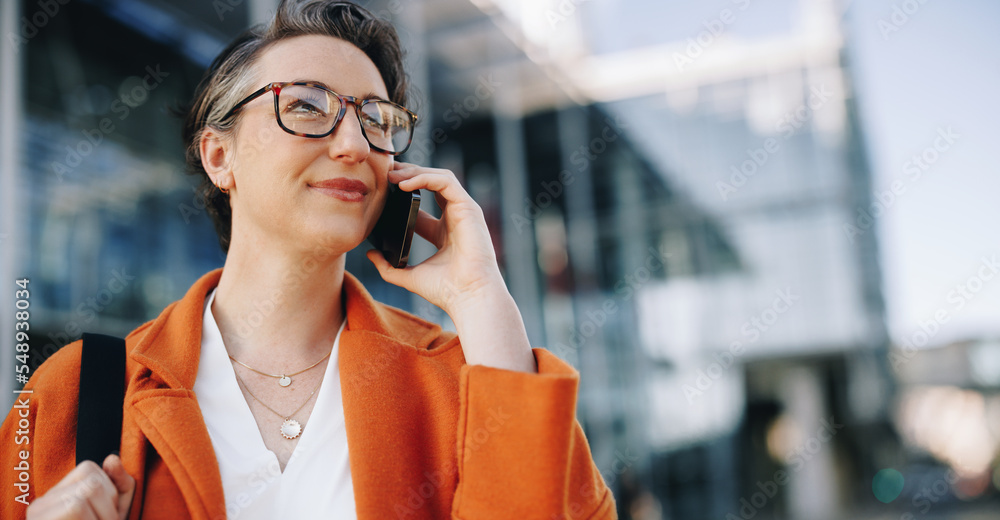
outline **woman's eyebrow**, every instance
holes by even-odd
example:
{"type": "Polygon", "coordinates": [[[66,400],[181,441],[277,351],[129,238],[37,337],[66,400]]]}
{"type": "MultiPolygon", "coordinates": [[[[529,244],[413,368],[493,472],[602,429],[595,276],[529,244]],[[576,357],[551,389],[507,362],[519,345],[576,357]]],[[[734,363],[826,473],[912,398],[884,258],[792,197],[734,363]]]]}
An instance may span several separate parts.
{"type": "Polygon", "coordinates": [[[389,101],[374,92],[369,92],[365,94],[364,94],[362,98],[363,99],[374,99],[384,101],[389,101]]]}
{"type": "MultiPolygon", "coordinates": [[[[291,82],[296,83],[311,83],[315,84],[320,85],[332,91],[337,92],[337,91],[328,85],[321,81],[306,79],[296,79],[291,82]]],[[[377,94],[372,91],[370,91],[357,98],[359,99],[375,99],[385,101],[389,101],[377,94]]]]}

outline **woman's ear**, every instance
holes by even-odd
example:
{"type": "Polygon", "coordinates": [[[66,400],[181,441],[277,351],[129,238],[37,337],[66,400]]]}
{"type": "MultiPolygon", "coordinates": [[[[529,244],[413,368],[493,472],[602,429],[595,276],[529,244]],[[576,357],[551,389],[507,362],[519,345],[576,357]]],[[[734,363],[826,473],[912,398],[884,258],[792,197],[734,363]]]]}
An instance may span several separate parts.
{"type": "Polygon", "coordinates": [[[222,190],[229,190],[235,186],[235,181],[232,170],[230,158],[232,141],[218,131],[210,127],[205,127],[200,138],[200,153],[202,165],[214,184],[222,190]]]}

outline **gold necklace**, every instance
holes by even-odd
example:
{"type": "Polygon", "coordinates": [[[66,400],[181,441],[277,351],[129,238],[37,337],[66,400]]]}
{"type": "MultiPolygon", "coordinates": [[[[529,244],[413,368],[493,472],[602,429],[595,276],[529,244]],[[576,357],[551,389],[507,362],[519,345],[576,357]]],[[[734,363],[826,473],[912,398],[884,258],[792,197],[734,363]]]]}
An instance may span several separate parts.
{"type": "Polygon", "coordinates": [[[278,384],[282,387],[287,387],[291,385],[292,381],[291,377],[300,374],[313,368],[329,357],[332,353],[332,348],[331,351],[325,356],[315,363],[304,369],[290,374],[269,374],[253,368],[235,359],[233,356],[229,355],[229,358],[233,361],[256,373],[266,376],[279,379],[278,384]]]}
{"type": "Polygon", "coordinates": [[[286,416],[273,409],[264,403],[254,395],[244,381],[234,372],[238,381],[251,397],[267,409],[284,419],[279,431],[284,438],[291,440],[296,438],[301,435],[304,426],[292,417],[306,405],[318,389],[322,383],[322,378],[316,387],[303,404],[290,414],[286,416]]]}

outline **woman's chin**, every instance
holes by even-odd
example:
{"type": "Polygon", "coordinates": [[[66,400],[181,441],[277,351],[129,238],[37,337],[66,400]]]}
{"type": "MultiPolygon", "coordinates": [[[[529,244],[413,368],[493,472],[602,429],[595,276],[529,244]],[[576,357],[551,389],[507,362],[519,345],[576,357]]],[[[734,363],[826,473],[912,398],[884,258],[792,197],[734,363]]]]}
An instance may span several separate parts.
{"type": "Polygon", "coordinates": [[[354,219],[349,222],[333,223],[324,227],[311,229],[305,236],[307,245],[314,249],[319,248],[329,249],[331,253],[334,252],[345,253],[359,246],[367,238],[363,228],[359,227],[354,219]]]}
{"type": "Polygon", "coordinates": [[[234,246],[237,241],[249,244],[257,244],[256,248],[263,247],[270,250],[296,250],[311,256],[321,255],[326,256],[343,254],[359,246],[366,240],[368,224],[360,215],[329,215],[324,218],[307,221],[287,222],[279,225],[275,222],[259,227],[256,233],[242,234],[247,240],[240,240],[234,236],[234,246]],[[250,238],[256,234],[256,239],[250,238]]]}

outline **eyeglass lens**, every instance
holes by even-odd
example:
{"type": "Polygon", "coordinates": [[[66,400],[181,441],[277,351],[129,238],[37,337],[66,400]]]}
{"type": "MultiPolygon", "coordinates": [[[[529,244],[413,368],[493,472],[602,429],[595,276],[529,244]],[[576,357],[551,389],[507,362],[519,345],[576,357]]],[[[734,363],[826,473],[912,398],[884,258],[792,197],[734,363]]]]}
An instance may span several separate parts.
{"type": "MultiPolygon", "coordinates": [[[[278,98],[278,113],[282,125],[295,132],[312,135],[320,135],[328,133],[333,127],[341,107],[341,102],[337,97],[321,89],[300,85],[288,85],[280,90],[278,98]]],[[[370,144],[387,152],[403,151],[409,143],[412,129],[412,122],[409,114],[395,105],[384,101],[368,101],[357,111],[363,132],[370,144]]],[[[345,113],[345,119],[351,115],[345,113]]]]}

